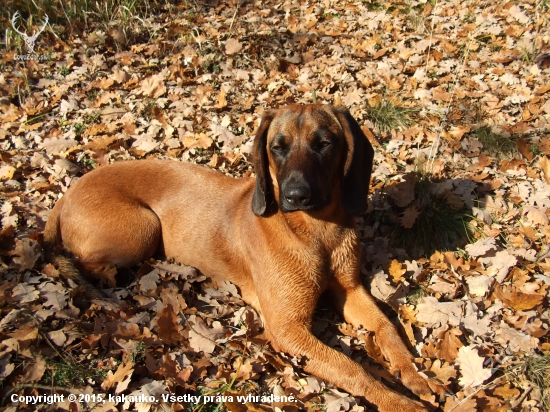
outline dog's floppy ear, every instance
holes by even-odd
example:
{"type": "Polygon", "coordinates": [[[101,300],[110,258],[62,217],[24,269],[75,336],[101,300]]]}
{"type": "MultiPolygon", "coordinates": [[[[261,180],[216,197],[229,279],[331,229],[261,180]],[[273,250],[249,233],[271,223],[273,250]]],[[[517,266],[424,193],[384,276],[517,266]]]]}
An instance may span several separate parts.
{"type": "Polygon", "coordinates": [[[347,154],[344,166],[341,197],[344,209],[348,214],[355,215],[359,214],[367,209],[367,200],[370,182],[374,153],[372,146],[356,121],[345,107],[334,107],[334,113],[339,121],[344,132],[347,148],[347,154]]]}
{"type": "Polygon", "coordinates": [[[261,123],[255,137],[253,149],[253,157],[254,169],[256,176],[256,181],[252,201],[252,208],[255,215],[259,216],[263,216],[270,212],[270,207],[275,200],[269,170],[269,164],[267,152],[267,136],[269,127],[274,116],[274,111],[266,111],[262,116],[261,123]]]}

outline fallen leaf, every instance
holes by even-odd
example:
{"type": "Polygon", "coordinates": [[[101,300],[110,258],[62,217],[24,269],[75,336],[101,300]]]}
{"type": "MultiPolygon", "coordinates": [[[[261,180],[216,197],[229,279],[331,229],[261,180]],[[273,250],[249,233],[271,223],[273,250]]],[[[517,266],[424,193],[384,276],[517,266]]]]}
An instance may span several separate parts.
{"type": "Polygon", "coordinates": [[[396,260],[398,259],[393,259],[395,260],[392,260],[388,269],[389,274],[391,275],[394,282],[397,283],[403,281],[403,276],[406,272],[406,270],[401,263],[396,260]]]}
{"type": "Polygon", "coordinates": [[[474,387],[480,385],[492,375],[491,370],[483,367],[484,358],[478,355],[478,351],[472,346],[464,346],[459,349],[456,361],[459,365],[462,377],[459,380],[460,385],[464,387],[474,387]]]}
{"type": "Polygon", "coordinates": [[[213,322],[211,328],[209,328],[201,321],[194,325],[189,333],[189,342],[191,347],[197,352],[201,351],[207,354],[211,354],[214,350],[216,346],[216,340],[224,336],[225,336],[225,330],[221,323],[217,321],[213,322]]]}
{"type": "Polygon", "coordinates": [[[226,52],[228,55],[232,55],[238,53],[242,48],[242,43],[240,43],[237,39],[233,38],[230,39],[225,42],[225,48],[226,52]]]}
{"type": "Polygon", "coordinates": [[[178,320],[177,316],[172,307],[168,305],[157,314],[157,318],[158,330],[159,337],[164,343],[168,345],[177,344],[181,341],[182,337],[180,331],[184,328],[178,324],[178,320]]]}
{"type": "Polygon", "coordinates": [[[116,384],[123,381],[127,376],[131,376],[134,370],[134,364],[131,360],[127,362],[119,365],[115,373],[108,371],[106,377],[100,387],[105,390],[108,390],[116,384]]]}

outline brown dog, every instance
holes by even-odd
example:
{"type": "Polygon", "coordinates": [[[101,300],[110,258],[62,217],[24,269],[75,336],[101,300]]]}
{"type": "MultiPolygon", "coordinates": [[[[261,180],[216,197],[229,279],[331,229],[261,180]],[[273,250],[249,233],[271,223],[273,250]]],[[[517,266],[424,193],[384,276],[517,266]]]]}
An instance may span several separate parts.
{"type": "Polygon", "coordinates": [[[290,354],[307,358],[305,370],[356,396],[364,396],[382,411],[424,411],[422,405],[388,389],[348,357],[320,342],[311,332],[312,315],[320,295],[328,289],[333,297],[335,306],[354,327],[363,327],[374,332],[384,355],[400,373],[403,383],[416,394],[430,393],[430,385],[416,370],[409,352],[392,323],[386,318],[362,284],[359,276],[361,247],[353,216],[365,210],[374,151],[357,123],[345,109],[324,105],[294,106],[265,113],[253,144],[256,178],[232,179],[204,167],[172,161],[145,161],[123,162],[100,168],[86,175],[76,182],[54,208],[45,230],[46,246],[61,245],[75,255],[85,267],[94,268],[108,265],[133,266],[159,252],[182,263],[193,266],[214,279],[229,280],[238,286],[244,299],[263,315],[266,330],[277,347],[290,354]]]}

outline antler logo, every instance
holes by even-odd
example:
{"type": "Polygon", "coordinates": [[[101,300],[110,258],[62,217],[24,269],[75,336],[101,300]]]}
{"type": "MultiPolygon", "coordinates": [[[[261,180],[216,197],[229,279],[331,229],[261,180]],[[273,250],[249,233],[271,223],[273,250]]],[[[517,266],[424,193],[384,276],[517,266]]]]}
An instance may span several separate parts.
{"type": "Polygon", "coordinates": [[[35,42],[39,35],[45,28],[49,20],[48,16],[46,14],[44,20],[42,24],[39,28],[37,32],[33,32],[32,36],[27,35],[27,33],[22,31],[18,30],[16,26],[16,22],[17,18],[21,18],[19,12],[15,12],[11,19],[12,27],[17,33],[21,35],[26,45],[28,55],[34,53],[35,42]]]}

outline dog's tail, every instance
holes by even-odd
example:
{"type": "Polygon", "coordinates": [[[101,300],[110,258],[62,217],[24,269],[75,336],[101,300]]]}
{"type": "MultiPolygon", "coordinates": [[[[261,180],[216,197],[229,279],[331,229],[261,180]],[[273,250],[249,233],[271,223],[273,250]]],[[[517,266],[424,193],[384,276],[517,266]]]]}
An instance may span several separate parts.
{"type": "Polygon", "coordinates": [[[46,261],[55,266],[59,272],[61,277],[67,282],[72,281],[77,287],[78,291],[82,293],[88,300],[103,300],[108,299],[107,295],[85,279],[81,272],[74,266],[72,260],[62,254],[62,243],[60,225],[60,216],[65,199],[63,196],[56,204],[51,212],[45,227],[43,247],[44,247],[46,261]]]}

